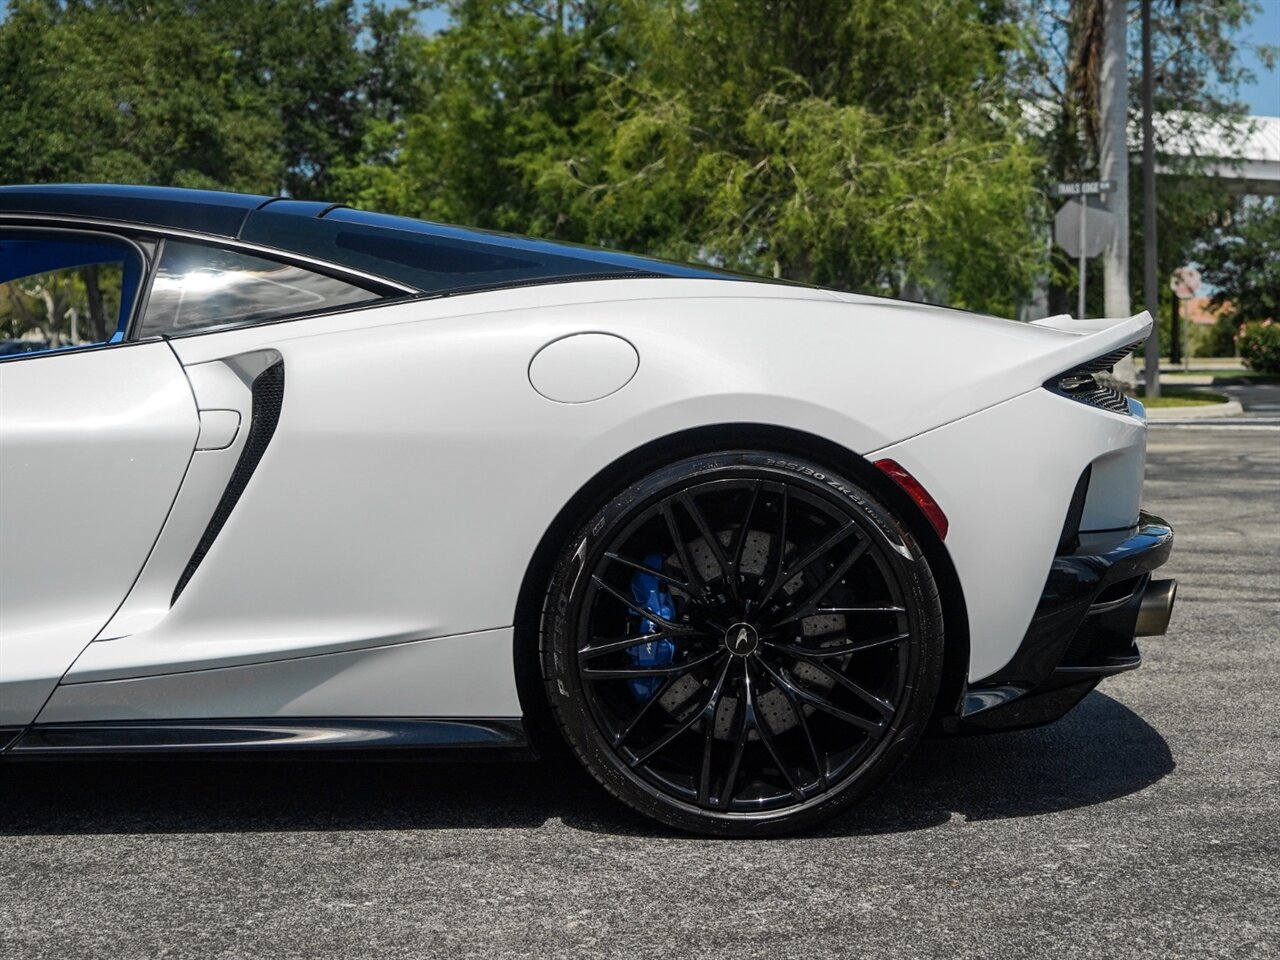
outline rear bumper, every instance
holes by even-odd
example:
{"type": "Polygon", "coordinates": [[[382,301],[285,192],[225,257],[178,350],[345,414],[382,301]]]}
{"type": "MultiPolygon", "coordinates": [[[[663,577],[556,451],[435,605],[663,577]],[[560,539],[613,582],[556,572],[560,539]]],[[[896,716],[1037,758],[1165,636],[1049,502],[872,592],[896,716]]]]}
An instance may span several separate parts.
{"type": "Polygon", "coordinates": [[[1142,660],[1134,637],[1164,633],[1173,606],[1176,582],[1152,579],[1151,573],[1166,561],[1172,549],[1173,531],[1164,521],[1143,513],[1135,529],[1081,535],[1077,550],[1055,558],[1029,628],[1011,660],[993,675],[968,685],[956,715],[944,721],[943,729],[952,733],[1015,729],[1049,722],[1063,715],[1107,676],[1135,668],[1142,660]]]}

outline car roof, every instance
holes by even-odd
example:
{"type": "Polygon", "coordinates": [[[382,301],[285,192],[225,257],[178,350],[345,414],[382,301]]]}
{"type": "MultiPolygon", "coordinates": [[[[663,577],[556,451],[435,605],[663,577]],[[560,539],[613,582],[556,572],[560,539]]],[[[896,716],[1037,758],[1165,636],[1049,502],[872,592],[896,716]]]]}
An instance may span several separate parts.
{"type": "Polygon", "coordinates": [[[426,292],[443,294],[515,284],[558,282],[589,278],[651,276],[709,279],[743,279],[729,272],[612,251],[355,210],[344,205],[267,196],[167,187],[75,184],[0,187],[0,213],[71,217],[190,232],[243,242],[319,260],[426,292]]]}
{"type": "Polygon", "coordinates": [[[0,186],[0,212],[71,216],[124,222],[138,225],[189,230],[229,239],[236,237],[249,213],[272,200],[266,196],[166,187],[83,184],[0,186]]]}

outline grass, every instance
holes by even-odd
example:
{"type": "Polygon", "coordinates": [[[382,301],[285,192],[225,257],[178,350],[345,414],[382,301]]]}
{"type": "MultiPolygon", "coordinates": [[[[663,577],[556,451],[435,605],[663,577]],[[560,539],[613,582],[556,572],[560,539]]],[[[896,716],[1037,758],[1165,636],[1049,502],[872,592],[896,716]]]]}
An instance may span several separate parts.
{"type": "Polygon", "coordinates": [[[1213,405],[1226,402],[1229,398],[1222,395],[1204,392],[1188,393],[1162,393],[1161,397],[1146,399],[1139,391],[1138,398],[1146,408],[1160,408],[1213,405]]]}
{"type": "Polygon", "coordinates": [[[1211,376],[1215,385],[1222,385],[1236,383],[1280,383],[1280,375],[1249,369],[1234,370],[1212,369],[1198,369],[1193,366],[1190,370],[1166,371],[1161,374],[1162,381],[1175,383],[1181,378],[1211,376]]]}

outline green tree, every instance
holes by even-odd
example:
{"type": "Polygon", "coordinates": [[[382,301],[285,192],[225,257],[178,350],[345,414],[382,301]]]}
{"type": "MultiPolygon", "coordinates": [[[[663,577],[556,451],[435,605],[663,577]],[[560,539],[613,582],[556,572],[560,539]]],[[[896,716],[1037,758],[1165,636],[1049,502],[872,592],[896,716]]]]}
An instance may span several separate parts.
{"type": "Polygon", "coordinates": [[[1043,252],[1028,224],[1039,204],[1032,185],[1041,160],[1024,135],[1021,114],[1005,83],[1006,52],[1024,39],[1000,3],[917,0],[890,3],[771,0],[751,4],[706,0],[698,4],[636,4],[631,9],[642,15],[640,71],[616,81],[596,122],[609,147],[598,170],[564,170],[564,179],[582,185],[577,204],[597,235],[628,244],[637,238],[673,255],[701,255],[736,268],[865,291],[902,294],[1009,312],[1012,292],[1026,285],[1043,252]]]}
{"type": "Polygon", "coordinates": [[[411,105],[381,126],[377,153],[348,175],[356,202],[406,214],[569,239],[589,239],[579,224],[569,223],[539,186],[547,168],[594,149],[583,121],[596,108],[611,71],[624,68],[625,56],[619,31],[618,4],[612,0],[557,0],[553,2],[509,2],[505,0],[452,0],[442,4],[450,13],[451,25],[434,37],[399,42],[398,63],[412,65],[411,105]]]}
{"type": "Polygon", "coordinates": [[[1213,241],[1204,247],[1199,254],[1205,280],[1216,288],[1213,300],[1216,306],[1231,303],[1235,324],[1280,318],[1280,204],[1275,197],[1249,197],[1240,206],[1230,224],[1223,227],[1213,241]]]}
{"type": "Polygon", "coordinates": [[[332,170],[351,165],[364,146],[368,118],[365,93],[378,48],[364,49],[355,0],[13,0],[0,30],[0,134],[7,146],[0,156],[0,182],[91,181],[170,184],[320,197],[328,192],[332,170]]]}
{"type": "Polygon", "coordinates": [[[0,154],[0,181],[11,182],[88,180],[250,188],[275,180],[282,167],[271,144],[275,131],[265,104],[235,80],[234,51],[209,39],[176,4],[73,3],[16,0],[0,29],[0,134],[7,146],[0,154]]]}
{"type": "Polygon", "coordinates": [[[903,0],[893,3],[769,0],[748,4],[714,0],[693,4],[647,0],[591,0],[544,3],[461,0],[448,5],[454,24],[423,46],[424,104],[405,126],[401,172],[374,200],[393,201],[404,212],[718,263],[743,270],[890,294],[911,293],[1006,311],[1044,253],[1026,223],[1039,202],[1031,186],[1040,161],[1022,133],[1020,112],[1005,90],[1005,52],[1022,37],[998,3],[903,0]]]}
{"type": "Polygon", "coordinates": [[[407,117],[423,107],[423,48],[425,41],[415,28],[416,4],[391,8],[372,4],[365,10],[362,51],[364,63],[359,104],[361,115],[361,142],[355,152],[329,170],[331,198],[387,212],[419,212],[411,182],[404,172],[404,143],[407,117]]]}
{"type": "Polygon", "coordinates": [[[362,28],[355,0],[205,0],[194,5],[213,42],[231,51],[235,61],[234,80],[245,84],[246,96],[265,105],[276,132],[268,146],[283,169],[277,191],[299,198],[327,199],[330,170],[347,162],[360,151],[366,118],[362,97],[367,61],[359,46],[362,28]]]}

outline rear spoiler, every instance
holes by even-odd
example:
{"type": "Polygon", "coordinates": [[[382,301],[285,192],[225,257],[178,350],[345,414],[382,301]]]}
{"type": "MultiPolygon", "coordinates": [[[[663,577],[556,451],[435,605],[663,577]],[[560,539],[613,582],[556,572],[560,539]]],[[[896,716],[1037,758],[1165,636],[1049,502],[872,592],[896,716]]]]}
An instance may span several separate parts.
{"type": "Polygon", "coordinates": [[[1074,319],[1064,314],[1033,321],[1031,325],[1069,335],[1039,356],[1036,361],[1045,377],[1061,373],[1122,349],[1134,347],[1148,337],[1153,327],[1153,320],[1148,312],[1144,311],[1127,318],[1074,319]]]}

